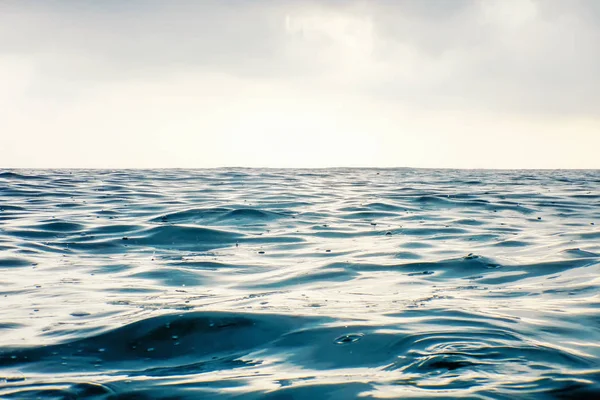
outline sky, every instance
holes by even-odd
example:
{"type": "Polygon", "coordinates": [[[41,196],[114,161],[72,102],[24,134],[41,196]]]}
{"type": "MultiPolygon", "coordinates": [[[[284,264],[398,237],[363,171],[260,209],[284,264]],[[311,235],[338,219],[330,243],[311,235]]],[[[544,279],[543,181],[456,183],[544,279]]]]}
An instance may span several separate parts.
{"type": "Polygon", "coordinates": [[[132,0],[60,1],[0,0],[0,167],[44,168],[365,167],[503,168],[600,168],[600,0],[404,0],[352,1],[240,0],[186,1],[132,0]]]}

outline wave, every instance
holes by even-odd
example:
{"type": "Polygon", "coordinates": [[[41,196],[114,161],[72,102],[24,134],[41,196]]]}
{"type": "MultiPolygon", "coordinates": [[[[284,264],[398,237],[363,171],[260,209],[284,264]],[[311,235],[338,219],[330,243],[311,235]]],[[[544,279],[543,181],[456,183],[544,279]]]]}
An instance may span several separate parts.
{"type": "Polygon", "coordinates": [[[600,177],[597,171],[486,171],[377,169],[270,170],[234,168],[209,170],[1,170],[0,180],[0,398],[194,399],[333,398],[593,398],[600,397],[599,304],[600,243],[600,177]]]}
{"type": "Polygon", "coordinates": [[[262,222],[275,220],[288,217],[285,213],[251,208],[240,208],[236,209],[226,208],[208,208],[204,209],[191,209],[163,215],[152,219],[151,222],[188,223],[204,223],[202,224],[216,223],[214,224],[233,222],[238,223],[239,221],[246,222],[262,222]]]}

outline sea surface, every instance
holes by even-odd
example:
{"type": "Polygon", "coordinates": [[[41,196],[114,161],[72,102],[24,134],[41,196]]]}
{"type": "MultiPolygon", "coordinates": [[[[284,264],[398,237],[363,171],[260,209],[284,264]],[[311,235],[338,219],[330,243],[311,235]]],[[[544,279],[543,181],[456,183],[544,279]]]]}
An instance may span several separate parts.
{"type": "Polygon", "coordinates": [[[0,170],[0,399],[293,399],[418,398],[541,399],[600,398],[600,171],[504,171],[401,169],[356,169],[288,170],[242,168],[202,170],[0,170]]]}

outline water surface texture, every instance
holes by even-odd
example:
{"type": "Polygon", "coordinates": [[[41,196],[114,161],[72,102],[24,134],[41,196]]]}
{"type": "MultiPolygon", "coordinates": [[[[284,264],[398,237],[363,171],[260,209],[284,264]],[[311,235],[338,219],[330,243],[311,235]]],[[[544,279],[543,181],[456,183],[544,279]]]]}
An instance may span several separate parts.
{"type": "Polygon", "coordinates": [[[474,171],[385,169],[269,170],[250,169],[207,170],[0,170],[0,399],[213,399],[486,398],[594,398],[600,394],[600,171],[474,171]]]}

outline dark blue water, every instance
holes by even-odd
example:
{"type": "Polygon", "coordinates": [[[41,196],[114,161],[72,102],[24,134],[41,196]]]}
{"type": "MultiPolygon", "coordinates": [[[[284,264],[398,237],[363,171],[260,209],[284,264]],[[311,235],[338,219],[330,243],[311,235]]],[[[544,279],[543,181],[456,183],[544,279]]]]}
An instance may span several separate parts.
{"type": "Polygon", "coordinates": [[[219,169],[215,170],[0,170],[0,398],[7,399],[229,399],[478,398],[486,399],[543,398],[600,398],[600,171],[489,171],[340,169],[292,170],[219,169]]]}

